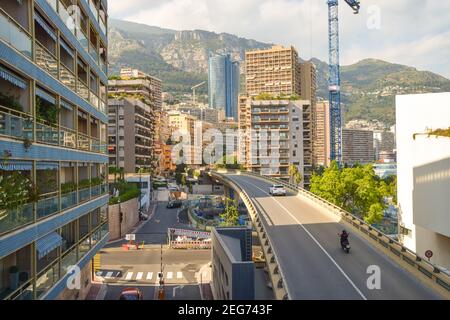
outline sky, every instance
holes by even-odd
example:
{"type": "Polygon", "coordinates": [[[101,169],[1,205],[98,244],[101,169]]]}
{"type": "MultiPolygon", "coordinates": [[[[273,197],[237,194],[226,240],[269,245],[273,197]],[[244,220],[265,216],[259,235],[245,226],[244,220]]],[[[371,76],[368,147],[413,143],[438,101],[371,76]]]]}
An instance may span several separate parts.
{"type": "MultiPolygon", "coordinates": [[[[189,30],[200,29],[219,33],[224,32],[247,38],[269,43],[295,46],[303,59],[308,59],[312,56],[328,62],[328,9],[326,0],[125,0],[109,0],[109,17],[176,30],[189,30]]],[[[450,78],[450,1],[422,0],[361,0],[361,12],[356,16],[344,0],[339,1],[340,36],[340,57],[342,65],[348,65],[366,58],[373,58],[412,66],[422,70],[427,70],[450,78]]]]}

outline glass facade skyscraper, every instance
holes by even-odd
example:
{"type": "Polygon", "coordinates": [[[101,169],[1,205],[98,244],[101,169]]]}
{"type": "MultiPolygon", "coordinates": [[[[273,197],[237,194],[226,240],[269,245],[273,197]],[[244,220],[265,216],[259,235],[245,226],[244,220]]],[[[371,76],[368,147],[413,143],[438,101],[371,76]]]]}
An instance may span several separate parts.
{"type": "Polygon", "coordinates": [[[0,1],[0,299],[83,299],[87,293],[92,275],[91,260],[109,238],[108,219],[107,151],[106,146],[108,117],[106,113],[107,89],[107,0],[30,0],[0,1]],[[78,270],[79,285],[67,286],[78,270]]]}
{"type": "Polygon", "coordinates": [[[226,117],[232,117],[237,121],[238,115],[238,101],[240,77],[239,61],[232,61],[231,54],[222,55],[210,53],[209,57],[208,82],[209,104],[210,107],[216,109],[224,109],[226,117]]]}

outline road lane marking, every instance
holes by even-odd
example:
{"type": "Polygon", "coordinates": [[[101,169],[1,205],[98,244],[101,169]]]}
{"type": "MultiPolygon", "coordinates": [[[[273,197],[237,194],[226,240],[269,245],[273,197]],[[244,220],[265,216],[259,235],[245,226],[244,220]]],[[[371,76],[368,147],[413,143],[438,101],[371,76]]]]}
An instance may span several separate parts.
{"type": "Polygon", "coordinates": [[[138,272],[136,276],[136,280],[141,280],[143,276],[143,272],[138,272]]]}
{"type": "Polygon", "coordinates": [[[153,272],[148,272],[147,275],[146,279],[149,280],[151,280],[153,276],[153,272]]]}
{"type": "Polygon", "coordinates": [[[173,272],[167,272],[166,278],[168,279],[172,279],[173,275],[173,272]]]}
{"type": "Polygon", "coordinates": [[[270,194],[256,185],[251,182],[247,181],[245,182],[250,184],[261,191],[272,199],[283,209],[293,218],[308,235],[319,247],[333,263],[353,287],[361,297],[365,300],[368,300],[365,296],[352,280],[350,278],[339,265],[326,250],[319,242],[295,216],[282,204],[281,204],[279,200],[275,198],[270,196],[270,194]]]}
{"type": "Polygon", "coordinates": [[[177,272],[177,279],[182,279],[183,275],[182,277],[182,272],[177,272]]]}
{"type": "Polygon", "coordinates": [[[128,272],[125,279],[127,280],[131,280],[133,275],[133,272],[128,272]]]}

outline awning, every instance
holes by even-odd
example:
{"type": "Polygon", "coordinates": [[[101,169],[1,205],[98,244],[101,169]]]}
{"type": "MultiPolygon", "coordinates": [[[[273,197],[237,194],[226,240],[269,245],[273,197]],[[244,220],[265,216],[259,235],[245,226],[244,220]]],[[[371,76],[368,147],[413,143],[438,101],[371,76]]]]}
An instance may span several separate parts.
{"type": "Polygon", "coordinates": [[[60,99],[60,103],[61,107],[63,107],[68,110],[71,111],[73,111],[73,106],[66,102],[67,101],[61,100],[60,99]]]}
{"type": "Polygon", "coordinates": [[[43,90],[39,88],[36,88],[36,95],[50,103],[54,105],[56,105],[56,99],[52,96],[43,90]]]}
{"type": "Polygon", "coordinates": [[[62,245],[62,238],[58,233],[54,232],[51,233],[36,241],[36,247],[38,254],[38,258],[41,259],[49,253],[58,247],[62,245]]]}
{"type": "Polygon", "coordinates": [[[32,163],[28,161],[27,161],[7,160],[5,165],[5,161],[0,161],[0,168],[1,170],[10,171],[31,171],[32,169],[32,163]]]}
{"type": "Polygon", "coordinates": [[[74,58],[74,54],[73,49],[70,48],[63,39],[60,38],[60,44],[63,49],[73,58],[74,58]]]}
{"type": "Polygon", "coordinates": [[[59,168],[59,164],[56,162],[37,162],[36,166],[36,170],[56,170],[59,168]]]}
{"type": "Polygon", "coordinates": [[[36,12],[35,13],[34,17],[36,22],[43,28],[52,39],[56,42],[57,37],[56,36],[55,32],[52,30],[53,28],[49,26],[47,22],[36,12]]]}
{"type": "Polygon", "coordinates": [[[0,77],[18,87],[22,89],[26,89],[27,87],[27,83],[21,79],[10,72],[6,69],[1,66],[0,67],[0,77]]]}

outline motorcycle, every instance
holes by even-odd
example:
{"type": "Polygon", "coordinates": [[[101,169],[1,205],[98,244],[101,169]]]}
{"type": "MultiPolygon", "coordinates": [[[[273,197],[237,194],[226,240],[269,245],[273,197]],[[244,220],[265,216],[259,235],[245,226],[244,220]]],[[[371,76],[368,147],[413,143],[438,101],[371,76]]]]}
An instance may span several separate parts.
{"type": "Polygon", "coordinates": [[[350,250],[350,246],[349,241],[348,239],[345,239],[341,241],[341,246],[344,251],[348,254],[350,250]]]}

